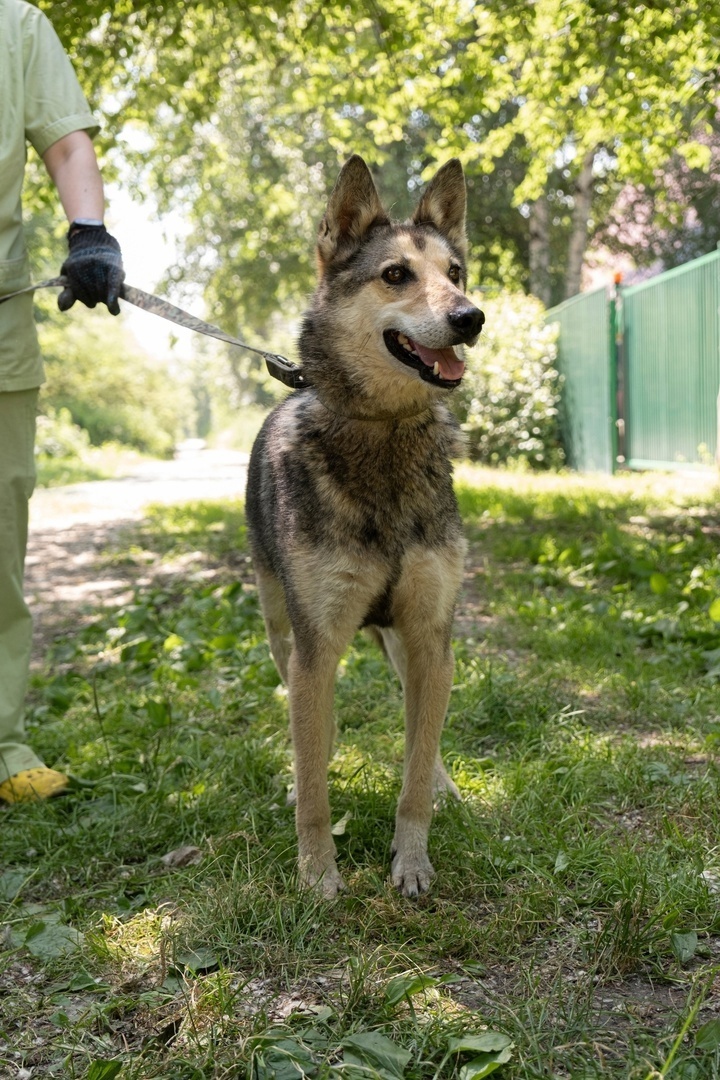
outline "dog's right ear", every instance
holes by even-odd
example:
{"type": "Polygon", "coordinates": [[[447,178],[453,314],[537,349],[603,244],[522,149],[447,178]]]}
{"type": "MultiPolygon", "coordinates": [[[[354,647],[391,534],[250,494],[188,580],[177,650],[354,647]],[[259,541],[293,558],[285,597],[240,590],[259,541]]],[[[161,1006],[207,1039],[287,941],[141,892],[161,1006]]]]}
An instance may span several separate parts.
{"type": "Polygon", "coordinates": [[[364,160],[358,155],[352,155],[343,167],[330,197],[327,208],[319,229],[317,250],[321,273],[338,253],[357,244],[372,225],[390,222],[382,205],[370,172],[364,160]]]}

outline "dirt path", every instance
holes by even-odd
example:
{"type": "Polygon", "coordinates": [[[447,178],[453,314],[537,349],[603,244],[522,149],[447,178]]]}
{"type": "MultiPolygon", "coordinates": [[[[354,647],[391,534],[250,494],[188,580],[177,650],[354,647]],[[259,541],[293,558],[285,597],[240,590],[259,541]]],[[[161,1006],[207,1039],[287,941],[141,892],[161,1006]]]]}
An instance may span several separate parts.
{"type": "Polygon", "coordinates": [[[155,503],[179,503],[196,499],[237,498],[244,494],[248,456],[235,451],[183,450],[171,461],[144,462],[131,474],[120,479],[89,482],[35,491],[31,504],[31,520],[26,572],[26,593],[34,618],[34,661],[39,663],[50,641],[71,628],[85,608],[96,607],[102,598],[111,606],[123,602],[138,576],[138,567],[126,564],[108,566],[102,555],[125,528],[142,517],[146,506],[155,503]]]}

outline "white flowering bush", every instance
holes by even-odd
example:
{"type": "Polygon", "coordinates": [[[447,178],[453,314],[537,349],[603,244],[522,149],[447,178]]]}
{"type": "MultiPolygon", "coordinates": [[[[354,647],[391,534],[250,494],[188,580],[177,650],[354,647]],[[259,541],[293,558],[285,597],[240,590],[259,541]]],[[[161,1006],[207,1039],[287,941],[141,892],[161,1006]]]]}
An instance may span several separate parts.
{"type": "Polygon", "coordinates": [[[545,308],[538,300],[525,294],[503,293],[492,298],[477,295],[471,298],[485,313],[486,321],[476,347],[466,352],[467,369],[461,385],[453,396],[454,410],[468,438],[471,457],[486,464],[520,463],[535,469],[561,467],[565,459],[560,439],[559,421],[561,378],[555,365],[557,356],[557,325],[545,326],[545,308]]]}

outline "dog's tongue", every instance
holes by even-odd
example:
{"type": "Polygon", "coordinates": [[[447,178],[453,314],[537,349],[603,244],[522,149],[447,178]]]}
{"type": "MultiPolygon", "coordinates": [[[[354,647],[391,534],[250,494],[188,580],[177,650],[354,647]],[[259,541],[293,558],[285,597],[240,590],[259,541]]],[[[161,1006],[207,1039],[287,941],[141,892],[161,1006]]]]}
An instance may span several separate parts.
{"type": "Polygon", "coordinates": [[[439,373],[442,378],[449,381],[453,381],[462,377],[465,367],[464,362],[457,357],[452,346],[439,350],[426,347],[413,340],[411,344],[425,365],[432,367],[437,363],[439,367],[439,373]]]}

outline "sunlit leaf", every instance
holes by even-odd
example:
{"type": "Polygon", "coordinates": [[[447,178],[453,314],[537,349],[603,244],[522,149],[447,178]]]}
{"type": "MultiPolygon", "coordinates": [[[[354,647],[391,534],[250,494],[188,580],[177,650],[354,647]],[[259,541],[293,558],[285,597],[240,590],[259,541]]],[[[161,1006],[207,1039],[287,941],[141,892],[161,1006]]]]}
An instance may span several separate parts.
{"type": "Polygon", "coordinates": [[[30,871],[19,869],[0,871],[0,902],[11,902],[17,897],[23,885],[31,876],[30,871]]]}
{"type": "Polygon", "coordinates": [[[671,947],[674,954],[679,963],[683,964],[688,962],[695,954],[698,944],[698,939],[696,931],[684,932],[686,933],[676,932],[671,934],[670,939],[671,947]]]}
{"type": "Polygon", "coordinates": [[[316,1064],[309,1050],[293,1039],[264,1038],[262,1051],[255,1060],[253,1076],[258,1080],[299,1080],[304,1077],[314,1077],[317,1071],[316,1064]]]}
{"type": "Polygon", "coordinates": [[[494,1031],[489,1031],[476,1035],[468,1035],[449,1041],[448,1048],[451,1053],[476,1052],[495,1052],[504,1050],[513,1044],[511,1038],[503,1033],[494,1031]]]}
{"type": "Polygon", "coordinates": [[[405,1068],[411,1057],[410,1053],[378,1032],[360,1032],[343,1040],[344,1062],[360,1066],[368,1066],[377,1071],[383,1079],[393,1080],[403,1077],[405,1068]]]}
{"type": "Polygon", "coordinates": [[[419,973],[395,977],[388,983],[385,992],[388,1003],[394,1005],[428,989],[438,985],[438,980],[433,977],[419,973]]]}
{"type": "Polygon", "coordinates": [[[649,581],[651,590],[655,595],[662,595],[667,592],[669,586],[667,578],[664,574],[657,572],[651,574],[649,581]]]}
{"type": "Polygon", "coordinates": [[[351,811],[342,816],[332,827],[331,830],[332,835],[337,836],[341,836],[345,834],[348,824],[352,817],[351,811]]]}
{"type": "Polygon", "coordinates": [[[173,958],[174,966],[178,968],[184,968],[194,973],[206,972],[215,970],[219,966],[219,962],[216,956],[208,949],[202,947],[195,950],[191,949],[183,950],[175,954],[173,958]]]}
{"type": "Polygon", "coordinates": [[[513,1050],[509,1047],[496,1053],[485,1054],[464,1065],[459,1071],[459,1080],[481,1080],[492,1073],[511,1060],[513,1050]]]}
{"type": "Polygon", "coordinates": [[[55,959],[72,953],[78,950],[83,940],[83,935],[74,928],[55,922],[41,922],[35,924],[28,929],[24,941],[25,946],[32,955],[44,961],[55,959]]]}
{"type": "Polygon", "coordinates": [[[110,1060],[97,1059],[96,1061],[92,1062],[86,1075],[86,1080],[111,1080],[119,1074],[123,1066],[122,1062],[116,1059],[110,1060]]]}
{"type": "Polygon", "coordinates": [[[715,1051],[720,1049],[720,1018],[715,1018],[704,1024],[697,1032],[695,1038],[695,1044],[698,1049],[710,1051],[715,1051]]]}

